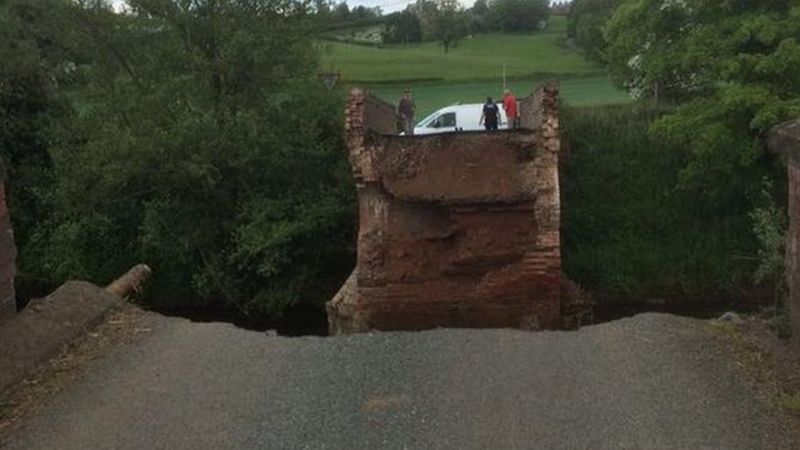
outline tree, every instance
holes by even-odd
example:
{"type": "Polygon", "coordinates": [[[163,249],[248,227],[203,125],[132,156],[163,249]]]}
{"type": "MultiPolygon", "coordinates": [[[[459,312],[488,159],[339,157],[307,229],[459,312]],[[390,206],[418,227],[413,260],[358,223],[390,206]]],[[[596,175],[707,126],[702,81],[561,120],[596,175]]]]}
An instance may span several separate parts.
{"type": "Polygon", "coordinates": [[[17,263],[18,273],[15,280],[18,297],[27,300],[32,296],[43,295],[55,286],[52,279],[36,254],[37,229],[50,212],[47,207],[46,197],[53,187],[53,161],[49,148],[52,127],[68,114],[69,104],[59,92],[59,88],[69,85],[78,74],[74,62],[83,60],[82,54],[71,52],[63,42],[74,37],[66,25],[69,9],[65,3],[55,0],[12,1],[0,3],[0,67],[0,163],[6,176],[7,198],[18,251],[17,263]]]}
{"type": "Polygon", "coordinates": [[[334,7],[331,16],[331,21],[334,23],[340,23],[347,22],[350,18],[350,11],[348,6],[346,2],[341,2],[334,7]]]}
{"type": "Polygon", "coordinates": [[[415,14],[419,21],[422,34],[422,39],[425,41],[436,40],[435,33],[436,20],[438,13],[438,4],[432,0],[417,0],[415,3],[407,8],[415,14]]]}
{"type": "Polygon", "coordinates": [[[469,19],[469,33],[484,33],[490,31],[490,11],[487,0],[477,0],[468,11],[469,19]]]}
{"type": "Polygon", "coordinates": [[[620,84],[636,91],[647,97],[658,97],[676,101],[694,100],[721,95],[732,95],[741,88],[758,88],[783,103],[797,93],[797,84],[790,75],[794,73],[800,9],[787,0],[753,2],[701,1],[627,0],[620,5],[606,26],[605,37],[608,42],[607,57],[613,78],[620,84]]]}
{"type": "Polygon", "coordinates": [[[489,8],[487,0],[476,0],[473,5],[470,11],[474,16],[486,16],[489,12],[489,8]]]}
{"type": "Polygon", "coordinates": [[[490,3],[492,27],[495,29],[508,32],[527,31],[533,31],[538,29],[540,23],[547,18],[549,11],[548,0],[494,0],[490,3]]]}
{"type": "Polygon", "coordinates": [[[765,150],[764,136],[772,126],[800,114],[800,6],[789,0],[754,1],[702,0],[671,1],[655,0],[624,0],[606,25],[607,55],[612,75],[619,84],[636,90],[643,98],[667,100],[678,104],[676,109],[653,124],[651,134],[669,145],[679,146],[690,150],[675,187],[676,193],[693,199],[693,207],[704,216],[747,215],[751,212],[769,210],[762,193],[766,184],[773,196],[780,193],[785,175],[765,150]]]}
{"type": "MultiPolygon", "coordinates": [[[[168,0],[130,0],[131,14],[116,15],[99,3],[88,7],[62,0],[45,0],[64,8],[45,8],[22,27],[41,48],[43,66],[59,68],[47,76],[46,93],[64,104],[64,112],[41,127],[47,138],[37,141],[52,162],[47,174],[53,181],[35,192],[42,208],[20,257],[54,282],[81,277],[103,284],[139,261],[154,266],[152,297],[163,303],[225,302],[252,313],[274,315],[301,301],[325,300],[323,287],[349,270],[352,256],[353,192],[343,148],[339,94],[326,92],[312,77],[318,61],[314,45],[316,19],[306,5],[288,0],[274,1],[203,0],[187,3],[168,0]],[[59,27],[46,26],[57,19],[59,27]]],[[[30,102],[41,84],[33,83],[26,96],[30,102]]],[[[13,35],[11,49],[27,41],[13,35]]],[[[32,116],[20,119],[27,124],[36,123],[32,116]]]]}
{"type": "Polygon", "coordinates": [[[606,41],[603,35],[606,22],[614,12],[619,0],[575,0],[569,9],[567,25],[567,35],[575,40],[576,44],[580,46],[586,53],[587,57],[604,62],[606,41]]]}
{"type": "Polygon", "coordinates": [[[382,13],[380,7],[368,8],[362,5],[360,5],[350,10],[350,19],[355,20],[374,19],[380,17],[382,13]]]}
{"type": "Polygon", "coordinates": [[[395,43],[420,42],[422,39],[422,32],[419,18],[411,10],[407,9],[403,11],[386,16],[385,30],[383,34],[383,41],[386,43],[395,43]]]}
{"type": "Polygon", "coordinates": [[[605,38],[608,43],[605,54],[612,77],[637,95],[643,95],[647,97],[676,99],[685,98],[708,86],[709,77],[698,73],[699,68],[688,70],[681,66],[687,62],[686,35],[691,31],[694,20],[692,10],[687,2],[656,0],[630,0],[622,2],[605,26],[605,38]]]}
{"type": "Polygon", "coordinates": [[[329,0],[313,0],[313,11],[320,17],[324,19],[328,19],[332,11],[331,8],[331,4],[329,0]]]}
{"type": "Polygon", "coordinates": [[[433,35],[436,40],[440,41],[444,49],[444,53],[448,53],[449,49],[457,44],[466,33],[466,17],[463,9],[457,0],[439,0],[433,20],[433,35]]]}

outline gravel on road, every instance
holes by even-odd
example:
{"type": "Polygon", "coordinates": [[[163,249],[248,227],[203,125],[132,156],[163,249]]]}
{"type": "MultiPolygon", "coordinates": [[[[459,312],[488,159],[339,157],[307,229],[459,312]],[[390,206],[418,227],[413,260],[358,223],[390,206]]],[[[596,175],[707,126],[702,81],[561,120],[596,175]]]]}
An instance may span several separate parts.
{"type": "Polygon", "coordinates": [[[120,345],[92,364],[82,381],[60,394],[10,438],[9,449],[442,449],[783,449],[800,448],[779,417],[763,404],[744,382],[705,321],[660,314],[645,314],[571,332],[445,329],[420,332],[380,333],[327,338],[313,337],[288,338],[239,329],[227,324],[201,323],[152,315],[148,318],[151,333],[135,343],[120,345]]]}

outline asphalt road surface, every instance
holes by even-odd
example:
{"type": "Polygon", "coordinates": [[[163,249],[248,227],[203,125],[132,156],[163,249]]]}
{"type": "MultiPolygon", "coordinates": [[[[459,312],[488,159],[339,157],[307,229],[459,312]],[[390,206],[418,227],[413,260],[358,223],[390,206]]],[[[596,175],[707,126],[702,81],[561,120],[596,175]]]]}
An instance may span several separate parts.
{"type": "Polygon", "coordinates": [[[708,322],[659,314],[647,314],[571,332],[532,333],[508,330],[440,330],[412,333],[381,333],[331,338],[284,338],[236,328],[226,324],[194,323],[181,319],[150,316],[151,333],[134,344],[120,345],[92,364],[82,381],[61,393],[11,437],[10,449],[499,449],[787,449],[800,447],[745,383],[712,336],[708,322]]]}

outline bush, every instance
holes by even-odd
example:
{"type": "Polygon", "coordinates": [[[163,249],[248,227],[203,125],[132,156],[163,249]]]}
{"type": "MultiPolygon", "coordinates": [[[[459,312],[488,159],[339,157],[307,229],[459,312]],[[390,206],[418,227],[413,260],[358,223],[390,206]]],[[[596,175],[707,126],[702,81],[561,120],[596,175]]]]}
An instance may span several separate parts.
{"type": "MultiPolygon", "coordinates": [[[[148,298],[151,302],[194,305],[220,301],[256,314],[277,315],[295,303],[325,301],[353,266],[355,199],[342,139],[341,92],[329,92],[310,78],[317,64],[310,19],[299,3],[295,9],[277,11],[265,3],[218,2],[205,8],[180,10],[169,0],[132,0],[132,15],[115,15],[100,5],[85,7],[57,0],[41,0],[43,5],[59,5],[59,15],[48,16],[49,7],[39,11],[48,20],[66,19],[57,27],[25,27],[17,30],[32,30],[34,44],[68,51],[47,54],[40,66],[43,79],[52,79],[53,92],[45,92],[36,78],[9,77],[0,72],[0,108],[11,101],[19,112],[22,98],[32,105],[26,115],[17,114],[15,123],[31,127],[31,148],[45,153],[47,180],[34,188],[36,210],[17,204],[11,216],[36,219],[19,233],[20,261],[35,277],[55,284],[74,277],[106,283],[140,261],[155,269],[148,298]],[[16,88],[65,105],[59,115],[37,104],[39,97],[4,95],[16,88]]],[[[0,9],[0,17],[13,17],[13,10],[0,9]]],[[[24,41],[15,36],[12,47],[24,41]]]]}
{"type": "Polygon", "coordinates": [[[352,264],[353,215],[356,210],[340,132],[342,98],[315,85],[299,83],[287,87],[287,92],[265,97],[263,105],[236,111],[226,110],[221,118],[188,110],[173,110],[169,116],[152,121],[143,116],[129,117],[139,126],[132,130],[113,120],[99,124],[95,115],[77,119],[71,128],[85,131],[88,140],[84,146],[55,149],[55,188],[47,195],[51,216],[39,226],[38,253],[43,271],[60,280],[76,276],[104,283],[136,262],[150,263],[155,272],[152,295],[159,302],[191,303],[205,299],[221,299],[250,311],[272,315],[299,301],[321,300],[321,281],[338,276],[344,277],[352,264]]]}
{"type": "Polygon", "coordinates": [[[489,14],[493,29],[506,32],[529,31],[533,31],[538,29],[540,22],[546,20],[549,12],[548,2],[543,0],[492,0],[489,4],[489,14]]]}
{"type": "Polygon", "coordinates": [[[575,0],[570,7],[567,24],[567,34],[586,52],[586,56],[595,60],[603,61],[606,44],[603,32],[606,23],[613,13],[619,0],[575,0]]]}
{"type": "MultiPolygon", "coordinates": [[[[598,108],[565,108],[562,115],[563,129],[567,148],[562,175],[563,199],[563,250],[566,273],[573,279],[603,297],[623,300],[652,296],[728,296],[738,288],[752,286],[758,262],[759,245],[750,216],[755,199],[740,195],[722,195],[705,198],[681,187],[682,171],[692,156],[688,148],[672,145],[648,133],[649,126],[667,110],[630,105],[598,108]]],[[[720,191],[738,192],[735,185],[716,185],[720,191]]]]}
{"type": "Polygon", "coordinates": [[[408,9],[403,11],[387,16],[383,36],[383,42],[388,43],[398,43],[421,42],[422,38],[422,30],[418,16],[408,9]]]}

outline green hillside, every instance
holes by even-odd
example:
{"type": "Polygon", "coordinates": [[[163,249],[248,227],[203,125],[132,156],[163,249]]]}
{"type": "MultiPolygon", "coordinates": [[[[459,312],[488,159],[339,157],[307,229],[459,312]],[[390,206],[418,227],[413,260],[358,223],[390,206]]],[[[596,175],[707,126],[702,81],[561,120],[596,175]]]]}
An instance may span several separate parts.
{"type": "Polygon", "coordinates": [[[551,26],[547,31],[535,33],[477,35],[465,38],[458,47],[445,54],[438,42],[404,45],[391,45],[381,48],[332,42],[324,42],[323,67],[340,71],[345,79],[353,83],[376,82],[458,81],[480,81],[500,78],[505,64],[507,76],[517,78],[540,77],[544,74],[572,77],[603,72],[602,68],[586,61],[580,53],[564,44],[564,17],[551,18],[551,26]]]}
{"type": "Polygon", "coordinates": [[[396,102],[405,86],[414,91],[420,117],[441,107],[458,102],[467,103],[481,102],[488,95],[497,96],[501,95],[504,66],[508,86],[521,95],[529,92],[540,82],[551,77],[562,81],[562,97],[573,105],[593,105],[628,102],[628,95],[611,84],[602,67],[586,60],[583,55],[565,42],[565,17],[552,17],[547,31],[534,33],[477,35],[466,38],[446,55],[438,43],[430,42],[408,45],[390,45],[382,48],[326,41],[321,42],[324,48],[322,62],[323,68],[341,72],[343,84],[366,87],[389,101],[396,102]]]}

